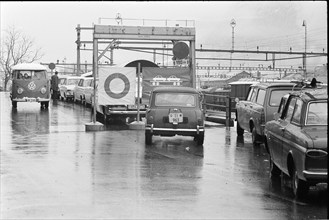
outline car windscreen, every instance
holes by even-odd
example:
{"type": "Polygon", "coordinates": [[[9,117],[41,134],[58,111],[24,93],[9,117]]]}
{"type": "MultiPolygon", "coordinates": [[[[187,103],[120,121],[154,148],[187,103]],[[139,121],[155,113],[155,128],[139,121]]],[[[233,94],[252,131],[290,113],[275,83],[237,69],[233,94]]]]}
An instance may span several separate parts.
{"type": "Polygon", "coordinates": [[[292,91],[290,90],[292,89],[287,89],[289,90],[272,90],[270,94],[269,103],[270,106],[277,106],[277,108],[280,104],[281,100],[282,97],[292,91]]]}
{"type": "Polygon", "coordinates": [[[89,79],[85,79],[83,87],[84,86],[85,87],[90,86],[92,79],[91,78],[89,79]]]}
{"type": "Polygon", "coordinates": [[[169,106],[188,107],[195,107],[196,105],[196,94],[180,93],[157,93],[155,97],[155,106],[169,106]]]}
{"type": "Polygon", "coordinates": [[[306,125],[326,125],[328,124],[327,119],[327,102],[310,102],[307,109],[306,120],[306,125]]]}
{"type": "Polygon", "coordinates": [[[68,79],[68,81],[67,85],[77,85],[78,84],[80,79],[68,79]]]}

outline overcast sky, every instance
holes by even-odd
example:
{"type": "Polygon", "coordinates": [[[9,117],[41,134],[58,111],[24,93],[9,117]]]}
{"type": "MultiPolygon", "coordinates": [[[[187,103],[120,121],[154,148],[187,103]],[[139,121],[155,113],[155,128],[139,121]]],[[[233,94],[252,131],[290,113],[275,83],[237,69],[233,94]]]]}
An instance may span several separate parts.
{"type": "MultiPolygon", "coordinates": [[[[95,24],[99,24],[99,18],[115,18],[118,12],[123,19],[123,25],[127,25],[129,19],[195,20],[196,33],[196,45],[199,49],[201,43],[204,48],[221,49],[230,49],[232,42],[232,28],[229,22],[234,18],[236,22],[234,33],[235,49],[248,50],[255,50],[258,45],[262,50],[288,51],[291,46],[294,51],[304,51],[305,29],[302,25],[304,19],[307,23],[307,33],[308,51],[321,52],[324,48],[327,53],[327,1],[292,1],[275,2],[268,1],[262,2],[258,1],[216,2],[203,2],[199,1],[193,2],[180,1],[170,2],[11,2],[1,1],[0,5],[1,9],[1,36],[3,36],[3,30],[13,26],[27,36],[33,39],[36,47],[41,47],[44,55],[41,61],[47,63],[65,59],[67,63],[76,63],[76,46],[75,42],[77,38],[76,28],[79,23],[82,27],[91,27],[95,24]]],[[[92,52],[81,51],[81,62],[87,61],[91,62],[92,52]]],[[[128,62],[128,56],[123,56],[116,52],[114,58],[116,63],[128,62]]],[[[310,65],[316,65],[326,63],[327,58],[309,60],[310,65]]],[[[81,40],[90,40],[93,32],[83,31],[81,40]]],[[[100,24],[115,24],[115,20],[102,19],[100,24]]],[[[252,58],[252,55],[243,54],[244,58],[252,58]]],[[[136,25],[142,25],[142,20],[136,21],[136,25]]],[[[144,54],[137,53],[138,58],[144,54]]]]}

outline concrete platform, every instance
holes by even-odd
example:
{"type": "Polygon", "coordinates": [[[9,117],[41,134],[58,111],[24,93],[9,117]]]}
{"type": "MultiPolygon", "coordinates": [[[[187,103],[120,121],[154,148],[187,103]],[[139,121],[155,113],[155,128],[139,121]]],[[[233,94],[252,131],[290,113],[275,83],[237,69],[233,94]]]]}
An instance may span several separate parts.
{"type": "Polygon", "coordinates": [[[91,123],[86,123],[85,125],[86,131],[102,131],[104,130],[104,126],[103,124],[99,122],[95,122],[95,123],[93,122],[89,122],[91,123]]]}

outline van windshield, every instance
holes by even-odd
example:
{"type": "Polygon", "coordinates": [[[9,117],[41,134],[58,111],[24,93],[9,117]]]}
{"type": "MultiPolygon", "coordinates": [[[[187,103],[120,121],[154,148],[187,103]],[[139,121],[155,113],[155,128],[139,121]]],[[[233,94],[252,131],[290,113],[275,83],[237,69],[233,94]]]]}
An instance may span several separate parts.
{"type": "Polygon", "coordinates": [[[14,73],[14,79],[33,80],[46,79],[46,71],[42,70],[15,70],[14,73]]]}

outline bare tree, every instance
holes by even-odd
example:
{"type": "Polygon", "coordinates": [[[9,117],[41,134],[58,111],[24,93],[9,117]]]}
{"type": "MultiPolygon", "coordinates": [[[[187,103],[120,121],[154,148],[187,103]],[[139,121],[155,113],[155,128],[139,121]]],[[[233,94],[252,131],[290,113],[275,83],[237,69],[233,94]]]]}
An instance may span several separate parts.
{"type": "Polygon", "coordinates": [[[14,27],[10,27],[9,29],[4,31],[4,37],[1,43],[0,67],[5,74],[5,92],[7,89],[7,83],[11,77],[11,67],[19,63],[31,63],[36,61],[42,58],[44,54],[41,54],[41,48],[34,49],[34,41],[32,40],[14,27]]]}

